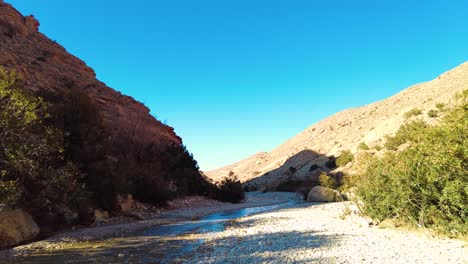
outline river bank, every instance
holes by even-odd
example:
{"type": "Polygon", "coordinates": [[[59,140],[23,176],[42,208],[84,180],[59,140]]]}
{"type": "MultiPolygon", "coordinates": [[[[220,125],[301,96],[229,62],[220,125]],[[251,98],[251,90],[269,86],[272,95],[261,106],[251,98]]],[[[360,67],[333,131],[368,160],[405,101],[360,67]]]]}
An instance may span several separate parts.
{"type": "MultiPolygon", "coordinates": [[[[83,263],[82,261],[88,258],[93,261],[99,262],[102,257],[111,257],[121,254],[119,248],[131,247],[132,249],[137,243],[150,244],[156,241],[160,243],[161,238],[156,238],[152,236],[144,236],[141,234],[144,230],[160,226],[169,225],[201,218],[215,213],[231,211],[247,208],[252,208],[279,204],[284,203],[297,198],[295,193],[264,193],[254,192],[247,194],[246,200],[242,203],[238,204],[223,203],[215,201],[202,200],[198,203],[189,205],[181,203],[167,210],[160,212],[156,218],[136,222],[94,227],[86,228],[70,231],[62,232],[44,240],[2,251],[0,251],[0,262],[28,263],[33,262],[38,263],[58,263],[62,260],[71,263],[83,263]]],[[[166,253],[159,252],[158,257],[166,253]]]]}
{"type": "Polygon", "coordinates": [[[84,229],[60,234],[46,240],[0,252],[0,263],[199,263],[369,263],[468,263],[468,251],[466,242],[459,240],[439,238],[433,236],[429,233],[404,230],[383,229],[369,225],[369,222],[353,213],[353,208],[350,202],[318,204],[302,203],[294,193],[249,193],[246,202],[242,204],[227,204],[209,201],[202,205],[164,211],[155,219],[126,224],[84,229]]]}

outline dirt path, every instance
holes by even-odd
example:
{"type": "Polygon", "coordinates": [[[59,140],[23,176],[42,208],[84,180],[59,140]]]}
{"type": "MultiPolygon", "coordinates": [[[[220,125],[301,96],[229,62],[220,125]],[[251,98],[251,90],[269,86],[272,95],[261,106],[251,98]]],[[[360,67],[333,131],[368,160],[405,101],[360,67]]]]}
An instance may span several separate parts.
{"type": "Polygon", "coordinates": [[[342,221],[345,203],[305,205],[301,208],[294,208],[256,215],[240,219],[232,223],[229,228],[221,232],[194,236],[205,239],[206,243],[190,258],[190,263],[361,263],[468,263],[468,252],[466,243],[457,240],[439,239],[427,235],[372,227],[368,227],[367,223],[358,218],[348,218],[342,221]]]}

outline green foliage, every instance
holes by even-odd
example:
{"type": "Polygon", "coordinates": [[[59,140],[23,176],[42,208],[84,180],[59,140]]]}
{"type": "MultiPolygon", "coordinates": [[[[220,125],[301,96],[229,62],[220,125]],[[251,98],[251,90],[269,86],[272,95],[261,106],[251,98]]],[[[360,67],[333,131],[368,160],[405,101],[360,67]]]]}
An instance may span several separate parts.
{"type": "Polygon", "coordinates": [[[434,118],[438,117],[438,111],[433,109],[432,111],[431,109],[428,113],[428,115],[430,118],[434,118]]]}
{"type": "Polygon", "coordinates": [[[405,113],[404,116],[407,120],[408,119],[414,116],[417,116],[422,114],[422,110],[418,108],[413,108],[413,109],[405,113]]]}
{"type": "Polygon", "coordinates": [[[442,103],[438,103],[437,102],[436,107],[439,111],[443,111],[446,105],[447,104],[442,103]]]}
{"type": "Polygon", "coordinates": [[[404,124],[397,132],[395,136],[391,137],[387,137],[387,140],[384,146],[389,150],[396,150],[403,144],[407,142],[411,142],[418,143],[421,139],[419,132],[423,131],[429,126],[424,121],[420,120],[416,120],[407,124],[404,124]]]}
{"type": "Polygon", "coordinates": [[[368,145],[364,142],[361,142],[358,146],[359,149],[364,150],[368,150],[370,149],[368,145]]]}
{"type": "Polygon", "coordinates": [[[464,104],[453,110],[444,119],[441,125],[433,127],[417,122],[403,126],[397,134],[398,137],[413,142],[412,146],[401,152],[389,152],[380,160],[376,159],[372,161],[358,183],[358,194],[365,205],[365,212],[375,219],[380,220],[395,218],[414,225],[430,227],[452,236],[467,234],[468,230],[468,154],[468,139],[467,135],[468,119],[468,108],[465,100],[464,104]]]}
{"type": "Polygon", "coordinates": [[[322,173],[319,177],[319,185],[325,187],[333,189],[335,189],[339,186],[338,185],[335,179],[327,174],[326,173],[322,173]]]}
{"type": "Polygon", "coordinates": [[[245,193],[241,182],[238,180],[236,175],[231,171],[229,175],[226,177],[219,183],[215,198],[221,201],[226,202],[235,203],[239,203],[245,199],[245,193]]]}
{"type": "Polygon", "coordinates": [[[64,159],[64,135],[62,131],[47,124],[51,117],[49,112],[50,104],[45,102],[41,97],[36,97],[19,88],[16,84],[17,78],[15,74],[0,69],[0,177],[0,202],[12,206],[20,206],[46,212],[53,209],[54,204],[72,204],[82,191],[82,178],[75,164],[64,159]]]}
{"type": "Polygon", "coordinates": [[[354,155],[349,151],[343,151],[340,156],[337,158],[336,162],[336,166],[341,167],[345,166],[346,165],[350,162],[353,162],[354,160],[354,155]]]}

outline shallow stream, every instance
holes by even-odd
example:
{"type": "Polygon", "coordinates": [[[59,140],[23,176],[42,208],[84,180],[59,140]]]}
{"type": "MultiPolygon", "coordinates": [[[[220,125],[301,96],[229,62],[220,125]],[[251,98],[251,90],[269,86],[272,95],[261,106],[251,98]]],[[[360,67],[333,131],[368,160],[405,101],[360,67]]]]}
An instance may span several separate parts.
{"type": "Polygon", "coordinates": [[[183,221],[165,225],[155,226],[141,230],[125,237],[114,238],[98,241],[74,243],[66,246],[62,250],[46,251],[40,251],[28,256],[15,258],[12,263],[103,263],[107,262],[122,263],[184,263],[190,260],[190,255],[205,241],[198,239],[194,239],[190,234],[196,233],[203,234],[223,231],[228,222],[239,218],[251,215],[275,210],[291,206],[297,204],[298,200],[290,199],[289,201],[273,205],[247,208],[236,210],[212,214],[197,220],[189,221],[183,221]]]}

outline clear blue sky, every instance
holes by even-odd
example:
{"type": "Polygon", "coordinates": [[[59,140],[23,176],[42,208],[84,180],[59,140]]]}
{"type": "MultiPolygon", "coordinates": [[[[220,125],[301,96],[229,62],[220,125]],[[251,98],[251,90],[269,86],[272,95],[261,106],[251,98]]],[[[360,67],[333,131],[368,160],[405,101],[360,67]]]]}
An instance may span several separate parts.
{"type": "Polygon", "coordinates": [[[157,117],[175,128],[204,170],[212,169],[241,159],[260,151],[268,151],[312,124],[337,111],[370,103],[387,97],[413,84],[434,78],[439,74],[468,60],[468,0],[437,1],[433,0],[408,1],[404,0],[361,1],[357,0],[237,0],[233,1],[207,0],[135,0],[131,1],[89,0],[72,1],[56,0],[6,0],[25,14],[34,14],[41,22],[41,31],[64,46],[95,69],[99,79],[112,87],[145,103],[157,117]]]}

